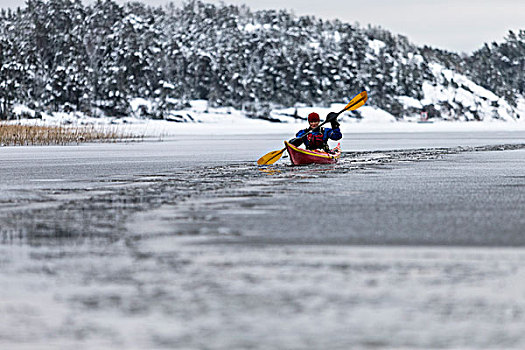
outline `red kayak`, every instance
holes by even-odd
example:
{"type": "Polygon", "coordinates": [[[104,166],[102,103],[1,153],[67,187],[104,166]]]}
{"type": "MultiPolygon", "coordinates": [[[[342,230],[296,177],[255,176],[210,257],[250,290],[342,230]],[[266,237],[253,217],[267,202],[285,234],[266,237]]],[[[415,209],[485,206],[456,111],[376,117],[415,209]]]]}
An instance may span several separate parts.
{"type": "Polygon", "coordinates": [[[341,154],[340,145],[339,143],[330,153],[318,150],[308,150],[294,146],[285,140],[285,145],[288,152],[290,156],[291,161],[293,165],[303,165],[315,163],[320,164],[329,164],[336,163],[340,157],[341,154]]]}

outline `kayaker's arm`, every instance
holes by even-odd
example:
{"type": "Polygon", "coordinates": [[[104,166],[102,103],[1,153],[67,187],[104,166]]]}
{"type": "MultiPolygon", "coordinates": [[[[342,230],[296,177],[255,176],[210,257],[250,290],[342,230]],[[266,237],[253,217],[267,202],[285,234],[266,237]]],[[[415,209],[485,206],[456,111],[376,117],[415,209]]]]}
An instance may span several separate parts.
{"type": "Polygon", "coordinates": [[[310,131],[309,127],[308,129],[304,129],[297,132],[296,137],[299,138],[303,137],[304,135],[308,133],[308,131],[310,131]]]}
{"type": "Polygon", "coordinates": [[[342,138],[342,134],[339,128],[335,129],[326,128],[325,131],[325,138],[326,140],[329,139],[336,141],[341,139],[342,138]]]}
{"type": "Polygon", "coordinates": [[[330,121],[332,128],[326,128],[324,134],[324,140],[326,141],[329,139],[335,140],[339,140],[342,138],[342,134],[340,130],[340,125],[336,118],[337,118],[337,114],[332,112],[327,115],[327,120],[331,119],[330,121]]]}
{"type": "Polygon", "coordinates": [[[340,125],[338,121],[337,120],[333,120],[331,123],[332,130],[333,129],[339,129],[340,127],[340,125]]]}
{"type": "Polygon", "coordinates": [[[288,142],[297,147],[301,145],[305,142],[304,138],[306,135],[310,130],[311,129],[305,129],[298,131],[295,138],[290,140],[288,142]]]}

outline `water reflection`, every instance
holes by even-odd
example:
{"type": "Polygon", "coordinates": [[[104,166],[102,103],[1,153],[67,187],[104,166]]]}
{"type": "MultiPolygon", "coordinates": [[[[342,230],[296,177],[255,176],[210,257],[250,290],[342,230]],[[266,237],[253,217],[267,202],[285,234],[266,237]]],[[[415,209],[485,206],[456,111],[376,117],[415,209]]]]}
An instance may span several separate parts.
{"type": "Polygon", "coordinates": [[[278,175],[282,173],[281,169],[276,168],[273,166],[259,166],[258,170],[262,173],[266,175],[278,175]]]}

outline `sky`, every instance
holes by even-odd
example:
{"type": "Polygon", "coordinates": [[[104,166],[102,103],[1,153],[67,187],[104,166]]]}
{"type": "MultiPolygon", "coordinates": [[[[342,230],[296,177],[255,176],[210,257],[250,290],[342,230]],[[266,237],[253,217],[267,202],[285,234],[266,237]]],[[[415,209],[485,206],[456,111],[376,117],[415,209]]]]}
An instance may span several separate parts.
{"type": "MultiPolygon", "coordinates": [[[[505,38],[509,30],[525,29],[525,0],[360,0],[223,0],[224,3],[237,5],[245,4],[254,10],[265,9],[284,9],[291,10],[297,15],[312,15],[327,19],[337,18],[345,22],[353,23],[358,22],[362,27],[369,24],[377,25],[394,33],[407,36],[411,42],[420,45],[427,45],[451,51],[469,53],[482,47],[484,43],[499,42],[505,38]]],[[[24,7],[25,0],[0,0],[0,7],[24,7]]],[[[156,6],[166,4],[170,0],[140,0],[145,3],[156,6]]],[[[222,1],[206,0],[207,2],[220,4],[222,1]]],[[[183,0],[173,0],[177,4],[181,4],[183,0]]],[[[123,3],[128,0],[115,0],[119,3],[123,3]]]]}

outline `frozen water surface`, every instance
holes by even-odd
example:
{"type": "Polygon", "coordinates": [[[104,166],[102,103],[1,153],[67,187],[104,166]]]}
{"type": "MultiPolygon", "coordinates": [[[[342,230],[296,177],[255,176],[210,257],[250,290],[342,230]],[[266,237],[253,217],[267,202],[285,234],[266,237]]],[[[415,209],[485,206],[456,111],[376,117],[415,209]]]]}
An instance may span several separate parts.
{"type": "Polygon", "coordinates": [[[253,161],[266,152],[280,148],[284,136],[180,137],[161,142],[60,147],[0,148],[0,348],[19,349],[75,348],[287,349],[467,348],[524,349],[525,299],[525,216],[525,133],[496,133],[360,134],[344,136],[344,156],[338,165],[289,167],[286,159],[269,168],[258,169],[253,161]]]}

